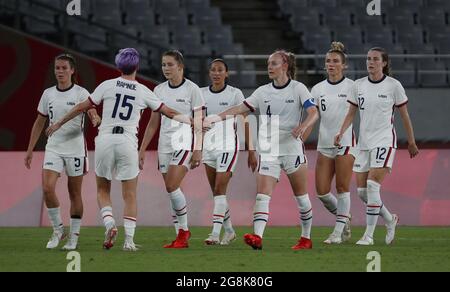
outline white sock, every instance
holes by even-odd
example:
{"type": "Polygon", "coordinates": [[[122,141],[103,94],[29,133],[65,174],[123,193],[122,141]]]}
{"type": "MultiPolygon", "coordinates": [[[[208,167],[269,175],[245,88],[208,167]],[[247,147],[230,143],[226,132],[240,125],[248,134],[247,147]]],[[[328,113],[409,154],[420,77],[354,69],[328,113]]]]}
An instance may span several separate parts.
{"type": "Polygon", "coordinates": [[[47,209],[49,218],[53,227],[54,232],[55,231],[60,230],[64,227],[61,218],[60,211],[60,207],[56,208],[49,208],[47,209]]]}
{"type": "Polygon", "coordinates": [[[137,219],[132,217],[124,217],[124,227],[125,231],[126,239],[129,240],[133,241],[135,233],[137,219]]]}
{"type": "Polygon", "coordinates": [[[346,192],[348,193],[341,193],[337,195],[338,199],[337,208],[337,218],[335,227],[334,232],[336,234],[341,235],[345,226],[346,222],[350,219],[350,204],[351,206],[350,192],[346,192]]]}
{"type": "Polygon", "coordinates": [[[372,238],[375,230],[382,205],[383,205],[381,200],[380,193],[380,185],[374,181],[368,179],[367,184],[368,188],[367,189],[367,196],[368,200],[367,207],[367,225],[365,235],[366,235],[372,238]]]}
{"type": "Polygon", "coordinates": [[[170,211],[172,215],[172,219],[174,226],[176,235],[178,235],[178,232],[180,228],[177,216],[172,203],[172,200],[170,200],[170,211]]]}
{"type": "Polygon", "coordinates": [[[322,196],[318,196],[327,210],[331,213],[336,216],[337,215],[337,211],[338,205],[337,207],[338,202],[336,198],[332,193],[328,193],[328,194],[322,196]]]}
{"type": "Polygon", "coordinates": [[[224,222],[223,226],[224,228],[226,233],[233,233],[235,232],[232,226],[231,216],[230,213],[229,206],[227,203],[227,210],[225,214],[224,222]]]}
{"type": "Polygon", "coordinates": [[[179,228],[188,231],[187,209],[187,205],[185,196],[181,190],[182,189],[177,189],[177,190],[169,194],[170,199],[178,220],[179,228]]]}
{"type": "Polygon", "coordinates": [[[78,238],[80,234],[81,224],[82,221],[81,218],[71,218],[70,221],[70,234],[72,238],[78,238]]]}
{"type": "Polygon", "coordinates": [[[295,198],[297,202],[300,211],[300,215],[302,230],[302,237],[309,239],[311,238],[312,216],[312,207],[311,202],[309,196],[309,194],[304,194],[306,195],[296,196],[295,198]]]}
{"type": "Polygon", "coordinates": [[[227,210],[227,200],[226,196],[222,195],[223,196],[215,196],[214,199],[213,223],[213,229],[212,234],[216,236],[219,236],[221,232],[222,226],[224,222],[226,210],[227,210]]]}
{"type": "Polygon", "coordinates": [[[258,194],[256,198],[256,202],[254,208],[254,233],[262,238],[263,236],[264,231],[269,218],[269,208],[271,197],[267,195],[262,194],[258,194]]]}
{"type": "MultiPolygon", "coordinates": [[[[383,205],[380,211],[380,214],[386,222],[391,222],[393,218],[392,215],[388,209],[383,205]]],[[[358,188],[358,195],[365,204],[367,205],[367,200],[368,202],[367,195],[367,188],[358,188]]]]}
{"type": "Polygon", "coordinates": [[[100,212],[105,226],[107,230],[111,229],[111,228],[115,227],[115,222],[112,211],[112,207],[108,206],[102,208],[100,212]]]}

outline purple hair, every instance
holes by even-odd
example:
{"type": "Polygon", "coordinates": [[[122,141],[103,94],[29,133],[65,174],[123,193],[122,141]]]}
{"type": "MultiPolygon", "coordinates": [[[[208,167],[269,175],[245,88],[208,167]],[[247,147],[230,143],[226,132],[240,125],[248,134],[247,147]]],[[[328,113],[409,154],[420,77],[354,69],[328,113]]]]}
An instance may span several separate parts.
{"type": "Polygon", "coordinates": [[[117,67],[122,73],[126,75],[130,75],[135,72],[138,68],[140,59],[139,54],[137,50],[133,48],[127,48],[120,50],[115,59],[115,62],[117,67]]]}

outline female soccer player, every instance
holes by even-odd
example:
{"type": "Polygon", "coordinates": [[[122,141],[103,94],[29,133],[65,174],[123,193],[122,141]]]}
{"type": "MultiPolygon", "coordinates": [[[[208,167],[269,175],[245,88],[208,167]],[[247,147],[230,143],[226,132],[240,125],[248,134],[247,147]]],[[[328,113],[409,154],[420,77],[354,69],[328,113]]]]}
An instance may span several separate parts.
{"type": "MultiPolygon", "coordinates": [[[[68,177],[68,188],[71,204],[70,212],[71,216],[70,223],[70,233],[69,240],[63,248],[65,250],[75,250],[77,246],[83,212],[83,206],[81,192],[83,177],[88,172],[88,165],[84,134],[84,113],[80,112],[70,123],[61,128],[59,132],[48,139],[46,146],[42,177],[44,198],[50,220],[53,227],[53,233],[47,244],[47,249],[55,249],[66,236],[60,213],[60,205],[55,190],[57,181],[64,169],[68,177]]],[[[53,123],[62,117],[76,105],[88,99],[89,92],[76,84],[76,60],[69,54],[63,54],[55,57],[54,72],[58,84],[44,91],[38,107],[38,115],[33,127],[25,160],[25,166],[30,170],[33,156],[33,151],[40,136],[47,120],[53,123]]],[[[90,109],[89,115],[94,126],[98,125],[101,121],[94,109],[90,109]]]]}
{"type": "Polygon", "coordinates": [[[339,244],[350,239],[351,235],[350,226],[350,185],[355,152],[353,148],[356,144],[353,130],[350,126],[344,134],[341,143],[341,147],[334,147],[334,136],[339,130],[340,122],[343,121],[350,105],[347,103],[347,99],[351,94],[354,82],[344,76],[344,72],[346,65],[346,58],[344,45],[339,42],[333,42],[330,49],[327,54],[325,64],[328,76],[327,80],[323,81],[315,86],[311,92],[317,103],[321,118],[318,145],[318,157],[316,167],[316,187],[317,195],[329,212],[336,216],[336,223],[334,231],[331,234],[324,242],[328,244],[339,244]],[[336,175],[336,181],[337,199],[331,192],[331,185],[334,175],[336,175]]]}
{"type": "Polygon", "coordinates": [[[186,198],[180,187],[183,180],[189,169],[199,168],[202,158],[202,121],[204,102],[200,88],[190,80],[184,78],[184,57],[179,51],[171,50],[162,55],[162,71],[167,81],[155,87],[155,94],[167,105],[173,108],[182,114],[193,118],[193,127],[187,124],[177,123],[165,117],[161,117],[158,113],[154,113],[151,117],[142,142],[139,156],[140,166],[142,170],[145,158],[145,151],[161,123],[158,151],[158,161],[159,169],[162,174],[171,205],[173,220],[177,234],[176,240],[164,246],[164,248],[187,248],[191,234],[188,227],[186,198]]]}
{"type": "Polygon", "coordinates": [[[307,161],[302,140],[304,134],[318,120],[318,112],[311,94],[303,84],[295,80],[295,56],[283,50],[278,50],[271,55],[268,61],[268,71],[269,77],[273,82],[258,88],[243,104],[234,107],[216,116],[210,116],[205,119],[204,126],[208,128],[212,124],[223,120],[230,116],[242,114],[259,109],[261,114],[260,120],[259,143],[260,160],[259,173],[257,180],[257,195],[254,210],[254,234],[247,234],[243,237],[246,243],[255,249],[262,249],[262,238],[269,216],[269,205],[272,193],[279,179],[282,169],[286,172],[299,207],[302,227],[302,236],[296,245],[291,248],[295,250],[312,248],[312,242],[310,236],[312,221],[312,208],[307,189],[307,161]],[[301,124],[302,112],[305,108],[308,114],[307,119],[301,124]]]}
{"type": "Polygon", "coordinates": [[[360,112],[360,131],[358,145],[359,150],[353,169],[357,174],[358,195],[367,205],[367,227],[364,235],[356,244],[361,245],[374,245],[373,237],[379,214],[383,217],[386,223],[387,231],[385,241],[387,245],[391,244],[395,236],[395,229],[398,222],[398,216],[389,212],[382,202],[380,195],[381,185],[386,175],[391,171],[397,146],[396,132],[394,126],[394,116],[395,108],[399,109],[408,138],[408,150],[411,158],[415,157],[419,152],[415,142],[413,129],[407,108],[408,99],[400,82],[390,76],[390,63],[388,53],[382,48],[376,47],[369,51],[367,57],[367,63],[368,77],[363,78],[356,81],[352,93],[347,100],[351,105],[340,130],[335,138],[335,145],[340,146],[343,141],[344,134],[353,121],[357,108],[360,112]]]}
{"type": "MultiPolygon", "coordinates": [[[[232,226],[230,212],[226,195],[228,185],[236,166],[239,152],[239,140],[237,134],[236,119],[229,119],[225,121],[217,123],[204,135],[203,161],[214,198],[213,225],[213,229],[211,235],[204,241],[208,245],[228,245],[237,237],[232,226]],[[220,236],[222,225],[226,231],[221,241],[220,236]]],[[[202,88],[202,91],[206,106],[206,116],[218,114],[232,107],[240,104],[245,100],[242,91],[225,83],[228,76],[228,66],[223,59],[216,59],[211,62],[209,70],[209,76],[212,84],[208,87],[202,88]]],[[[249,148],[248,165],[254,172],[258,164],[254,151],[249,148]]],[[[248,123],[246,123],[246,133],[249,131],[248,123]]]]}
{"type": "Polygon", "coordinates": [[[134,239],[137,217],[136,190],[139,171],[137,131],[142,109],[148,108],[160,112],[172,118],[179,115],[179,113],[165,106],[150,89],[135,80],[139,63],[139,54],[134,48],[128,48],[120,51],[116,57],[116,65],[122,74],[119,78],[108,80],[98,86],[88,100],[78,105],[60,120],[47,129],[47,135],[51,136],[56,131],[75,116],[94,105],[100,105],[103,101],[103,120],[96,141],[95,158],[97,181],[98,200],[101,214],[106,230],[103,246],[106,250],[113,247],[118,233],[112,211],[112,203],[110,198],[111,182],[114,171],[116,179],[122,181],[122,193],[125,204],[124,213],[125,241],[123,247],[123,251],[134,251],[138,249],[134,243],[134,239]]]}

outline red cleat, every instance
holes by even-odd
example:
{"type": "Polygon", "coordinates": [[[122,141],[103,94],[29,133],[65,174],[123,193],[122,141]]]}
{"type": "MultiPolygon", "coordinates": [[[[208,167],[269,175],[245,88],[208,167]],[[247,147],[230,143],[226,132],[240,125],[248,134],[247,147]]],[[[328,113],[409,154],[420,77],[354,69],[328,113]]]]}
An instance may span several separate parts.
{"type": "Polygon", "coordinates": [[[301,238],[296,245],[291,248],[294,250],[299,250],[308,249],[312,249],[312,241],[309,239],[302,237],[301,238]]]}
{"type": "Polygon", "coordinates": [[[245,234],[244,236],[244,240],[246,244],[250,246],[255,250],[262,250],[262,239],[260,236],[253,234],[245,234]]]}
{"type": "Polygon", "coordinates": [[[188,240],[189,240],[191,236],[191,232],[189,231],[185,231],[181,229],[180,229],[176,239],[170,244],[165,245],[162,247],[167,248],[171,248],[176,249],[187,248],[189,247],[188,240]]]}

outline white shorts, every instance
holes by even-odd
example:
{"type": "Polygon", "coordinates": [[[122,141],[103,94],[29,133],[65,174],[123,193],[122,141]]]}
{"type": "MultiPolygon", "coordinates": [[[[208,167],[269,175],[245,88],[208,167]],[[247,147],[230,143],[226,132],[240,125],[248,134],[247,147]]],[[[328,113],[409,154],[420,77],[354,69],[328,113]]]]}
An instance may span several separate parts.
{"type": "Polygon", "coordinates": [[[111,181],[113,177],[113,173],[115,172],[115,178],[120,181],[130,180],[136,178],[139,174],[139,162],[137,146],[130,138],[122,134],[109,134],[107,135],[98,136],[95,140],[95,159],[96,175],[107,179],[111,181]]]}
{"type": "Polygon", "coordinates": [[[307,165],[307,158],[303,153],[298,155],[276,156],[270,156],[266,155],[262,156],[260,154],[259,162],[259,166],[258,170],[259,174],[276,178],[278,180],[280,179],[281,169],[285,171],[287,175],[294,173],[303,165],[307,165]]]}
{"type": "Polygon", "coordinates": [[[346,147],[323,148],[318,148],[317,151],[326,157],[331,159],[335,159],[338,156],[342,156],[350,154],[351,155],[355,157],[357,156],[358,150],[357,148],[349,146],[344,146],[346,147]]]}
{"type": "Polygon", "coordinates": [[[192,156],[192,152],[188,150],[180,150],[172,153],[159,153],[158,151],[158,170],[163,174],[169,173],[168,172],[170,165],[175,166],[185,166],[189,171],[190,167],[190,163],[192,156]]]}
{"type": "Polygon", "coordinates": [[[75,177],[82,176],[88,173],[88,160],[87,156],[85,157],[77,157],[71,158],[67,157],[63,157],[55,153],[50,151],[46,151],[44,159],[43,168],[45,170],[50,170],[61,174],[65,168],[66,174],[69,177],[75,177]]]}
{"type": "Polygon", "coordinates": [[[393,165],[396,149],[389,147],[381,147],[370,150],[359,150],[358,154],[357,154],[353,169],[354,172],[363,173],[369,172],[370,168],[388,168],[391,170],[393,165]]]}
{"type": "Polygon", "coordinates": [[[239,154],[239,150],[235,151],[228,152],[216,151],[203,151],[203,163],[217,170],[215,171],[221,173],[230,172],[234,172],[236,167],[239,154]]]}

